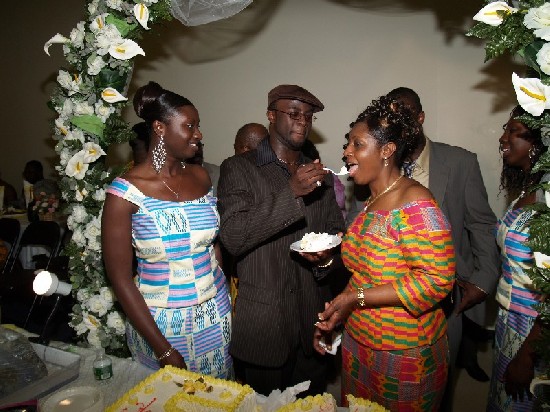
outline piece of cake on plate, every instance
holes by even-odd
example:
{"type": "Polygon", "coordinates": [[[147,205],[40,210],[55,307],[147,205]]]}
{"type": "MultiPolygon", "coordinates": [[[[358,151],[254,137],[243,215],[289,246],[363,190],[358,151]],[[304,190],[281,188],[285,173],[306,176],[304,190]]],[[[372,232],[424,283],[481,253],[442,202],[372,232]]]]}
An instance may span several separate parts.
{"type": "Polygon", "coordinates": [[[154,373],[138,384],[112,405],[107,408],[105,412],[136,412],[140,411],[163,412],[252,412],[256,412],[256,395],[250,386],[211,377],[207,375],[203,375],[170,366],[166,366],[154,373]]]}
{"type": "Polygon", "coordinates": [[[336,412],[336,402],[333,396],[329,393],[325,393],[321,395],[309,396],[305,398],[297,400],[278,409],[277,412],[301,412],[305,411],[312,412],[336,412]]]}
{"type": "Polygon", "coordinates": [[[333,237],[327,233],[320,233],[310,232],[305,234],[302,238],[300,242],[300,249],[305,250],[312,250],[319,251],[327,249],[331,244],[333,240],[333,237]]]}

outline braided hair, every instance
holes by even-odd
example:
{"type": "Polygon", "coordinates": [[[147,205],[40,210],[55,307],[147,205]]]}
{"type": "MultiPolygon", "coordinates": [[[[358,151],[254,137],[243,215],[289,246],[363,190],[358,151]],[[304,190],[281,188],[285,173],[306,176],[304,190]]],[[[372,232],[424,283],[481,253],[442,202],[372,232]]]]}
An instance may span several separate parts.
{"type": "Polygon", "coordinates": [[[410,109],[402,103],[387,96],[381,96],[378,100],[373,100],[369,106],[359,115],[355,121],[350,124],[350,128],[361,122],[366,124],[371,134],[375,139],[379,147],[391,142],[395,144],[396,148],[395,153],[395,159],[397,167],[401,168],[405,160],[409,158],[417,147],[420,141],[420,126],[410,109]]]}
{"type": "MultiPolygon", "coordinates": [[[[521,138],[531,143],[532,145],[530,160],[531,162],[531,168],[529,171],[525,171],[520,167],[508,165],[505,161],[503,164],[500,180],[500,190],[504,190],[510,194],[517,195],[522,191],[527,189],[534,184],[539,183],[544,173],[542,170],[536,173],[531,173],[531,170],[540,157],[547,149],[542,140],[541,129],[531,129],[526,125],[520,121],[528,130],[521,135],[521,138]]],[[[510,120],[526,114],[524,109],[518,105],[510,112],[510,120]]]]}

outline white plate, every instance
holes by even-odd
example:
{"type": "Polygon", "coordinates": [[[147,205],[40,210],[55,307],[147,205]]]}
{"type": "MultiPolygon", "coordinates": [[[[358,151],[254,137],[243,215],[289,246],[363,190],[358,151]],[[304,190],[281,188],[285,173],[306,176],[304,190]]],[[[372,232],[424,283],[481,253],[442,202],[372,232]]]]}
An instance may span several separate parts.
{"type": "Polygon", "coordinates": [[[98,388],[90,386],[80,386],[63,390],[63,389],[51,395],[46,401],[43,406],[42,411],[47,412],[102,412],[104,409],[103,395],[98,388]]]}
{"type": "Polygon", "coordinates": [[[306,249],[301,249],[300,246],[301,240],[294,242],[290,245],[290,249],[297,252],[301,252],[310,253],[319,252],[325,250],[327,250],[339,245],[341,243],[341,239],[339,236],[335,235],[331,235],[332,240],[330,244],[326,247],[319,249],[314,248],[306,249]]]}

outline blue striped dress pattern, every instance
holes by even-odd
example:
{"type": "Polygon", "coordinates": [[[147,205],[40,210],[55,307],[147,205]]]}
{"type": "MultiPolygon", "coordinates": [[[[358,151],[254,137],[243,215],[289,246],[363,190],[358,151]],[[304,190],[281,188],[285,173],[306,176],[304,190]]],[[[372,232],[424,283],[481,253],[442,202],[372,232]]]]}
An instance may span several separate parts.
{"type": "Polygon", "coordinates": [[[497,222],[497,242],[501,250],[502,272],[497,288],[496,299],[500,305],[495,330],[495,343],[492,373],[487,411],[501,412],[506,411],[532,411],[534,402],[524,397],[523,401],[514,401],[505,392],[504,376],[507,366],[517,353],[531,330],[538,314],[534,305],[542,300],[543,295],[533,287],[532,282],[526,272],[535,263],[532,252],[526,243],[529,237],[528,223],[535,211],[522,208],[514,209],[517,199],[510,206],[503,217],[497,222]]]}
{"type": "MultiPolygon", "coordinates": [[[[194,200],[179,202],[161,200],[148,197],[123,178],[116,178],[106,192],[120,197],[138,206],[138,211],[132,217],[132,240],[137,260],[137,274],[135,282],[160,330],[185,359],[189,370],[226,379],[232,377],[232,362],[228,352],[231,332],[231,311],[228,288],[225,277],[215,257],[213,244],[219,230],[219,217],[216,207],[216,198],[209,194],[194,200]]],[[[152,368],[158,369],[159,365],[150,346],[128,322],[126,326],[128,344],[135,359],[152,368]]]]}

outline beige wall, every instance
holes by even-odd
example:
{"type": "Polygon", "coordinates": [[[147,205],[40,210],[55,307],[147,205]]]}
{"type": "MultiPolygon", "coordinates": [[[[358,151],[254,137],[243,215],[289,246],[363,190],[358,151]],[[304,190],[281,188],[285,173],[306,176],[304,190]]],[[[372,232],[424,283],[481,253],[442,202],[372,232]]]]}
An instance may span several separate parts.
{"type": "MultiPolygon", "coordinates": [[[[426,113],[425,130],[432,139],[462,146],[478,154],[491,204],[497,214],[502,214],[504,197],[497,198],[500,169],[497,139],[515,99],[510,79],[512,70],[522,70],[509,61],[485,64],[482,44],[462,35],[480,5],[475,2],[454,2],[452,6],[438,0],[364,1],[355,3],[366,5],[364,9],[347,6],[346,1],[310,0],[288,0],[284,1],[256,0],[253,6],[259,8],[267,24],[241,47],[232,46],[236,53],[222,58],[196,64],[197,56],[209,53],[215,56],[226,54],[220,45],[237,26],[242,29],[242,22],[235,17],[222,23],[189,29],[175,21],[151,33],[142,43],[148,57],[138,56],[130,93],[148,80],[155,80],[165,87],[181,93],[194,102],[200,113],[207,161],[218,163],[231,154],[234,135],[239,127],[246,122],[257,121],[266,124],[265,111],[268,90],[279,83],[298,83],[316,94],[326,105],[314,127],[314,138],[325,164],[336,169],[340,167],[343,137],[348,130],[348,125],[371,100],[397,86],[408,86],[418,90],[426,113]]],[[[4,130],[0,153],[0,171],[4,178],[21,188],[21,169],[27,160],[35,158],[43,161],[50,171],[55,159],[50,133],[51,112],[45,106],[52,83],[63,60],[59,46],[52,46],[50,59],[42,51],[43,43],[57,32],[67,35],[84,15],[82,0],[49,0],[37,11],[30,2],[13,2],[7,21],[1,26],[3,59],[2,69],[3,89],[2,109],[4,130]]],[[[127,156],[125,147],[117,151],[115,158],[127,156]]],[[[133,124],[137,119],[130,109],[126,116],[133,124]]]]}

